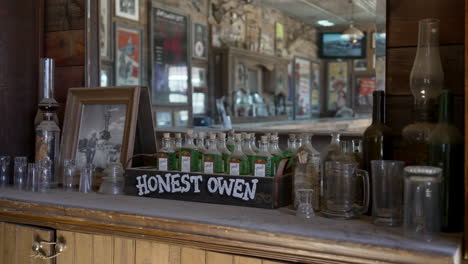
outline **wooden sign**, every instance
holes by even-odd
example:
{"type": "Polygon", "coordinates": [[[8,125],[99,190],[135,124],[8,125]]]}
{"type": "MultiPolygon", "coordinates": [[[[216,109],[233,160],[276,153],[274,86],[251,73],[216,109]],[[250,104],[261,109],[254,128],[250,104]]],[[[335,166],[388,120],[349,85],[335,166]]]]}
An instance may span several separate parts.
{"type": "Polygon", "coordinates": [[[288,205],[291,201],[291,175],[271,177],[235,176],[220,174],[189,173],[160,171],[148,168],[133,168],[126,171],[126,181],[125,194],[134,196],[182,200],[232,205],[236,205],[272,209],[288,205]]]}

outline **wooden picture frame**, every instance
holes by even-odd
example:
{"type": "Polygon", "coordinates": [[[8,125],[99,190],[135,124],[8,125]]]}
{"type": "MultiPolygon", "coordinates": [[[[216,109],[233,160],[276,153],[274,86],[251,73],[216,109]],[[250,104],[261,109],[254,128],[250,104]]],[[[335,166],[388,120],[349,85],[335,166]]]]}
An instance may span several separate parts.
{"type": "Polygon", "coordinates": [[[115,0],[115,15],[119,17],[129,19],[135,21],[139,21],[139,13],[140,9],[139,0],[115,0]]]}
{"type": "Polygon", "coordinates": [[[337,111],[341,107],[350,105],[349,94],[350,96],[349,77],[349,65],[347,61],[332,61],[327,63],[326,101],[326,108],[329,112],[333,111],[337,111]]]}
{"type": "Polygon", "coordinates": [[[100,61],[104,60],[107,61],[113,61],[113,46],[112,40],[113,40],[112,36],[113,32],[112,28],[111,9],[111,0],[99,0],[99,24],[98,28],[99,34],[99,49],[100,61]]]}
{"type": "MultiPolygon", "coordinates": [[[[61,161],[68,159],[74,159],[79,167],[88,162],[94,164],[98,171],[102,171],[102,161],[115,159],[125,166],[128,160],[132,157],[135,145],[135,140],[137,125],[141,92],[141,87],[113,87],[111,88],[73,88],[69,89],[66,107],[61,145],[61,161]]],[[[130,166],[131,162],[127,164],[130,166]]]]}
{"type": "Polygon", "coordinates": [[[322,78],[323,75],[322,70],[322,64],[320,60],[311,60],[311,110],[312,114],[318,115],[321,111],[322,99],[322,88],[323,90],[322,83],[323,85],[322,78]]]}
{"type": "Polygon", "coordinates": [[[373,92],[376,88],[376,76],[372,74],[355,74],[353,77],[352,97],[352,101],[351,106],[356,112],[372,113],[373,102],[373,98],[372,96],[373,92]]]}
{"type": "Polygon", "coordinates": [[[195,22],[193,22],[192,25],[192,54],[193,58],[199,59],[206,60],[208,59],[209,45],[209,30],[208,25],[195,22]]]}
{"type": "Polygon", "coordinates": [[[133,26],[125,24],[119,22],[115,22],[114,27],[114,35],[115,39],[114,44],[114,82],[115,86],[139,86],[143,83],[144,63],[142,54],[143,50],[143,28],[139,26],[133,26]],[[137,73],[137,78],[133,75],[137,73]]]}

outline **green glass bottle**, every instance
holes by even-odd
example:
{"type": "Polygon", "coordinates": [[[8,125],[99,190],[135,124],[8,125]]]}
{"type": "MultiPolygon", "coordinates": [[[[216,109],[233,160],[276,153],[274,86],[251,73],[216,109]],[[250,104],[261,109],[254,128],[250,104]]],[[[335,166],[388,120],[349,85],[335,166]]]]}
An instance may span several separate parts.
{"type": "Polygon", "coordinates": [[[268,151],[273,157],[273,161],[274,171],[276,171],[279,165],[279,164],[283,158],[283,151],[280,149],[279,144],[279,137],[276,135],[272,135],[270,138],[270,144],[268,147],[268,151]]]}
{"type": "Polygon", "coordinates": [[[463,138],[461,132],[452,124],[453,116],[453,95],[449,92],[444,90],[441,95],[440,100],[439,121],[435,128],[429,137],[429,165],[439,167],[443,169],[441,198],[442,196],[442,219],[441,223],[443,232],[463,232],[464,206],[464,176],[464,160],[463,156],[464,152],[463,138]]]}
{"type": "Polygon", "coordinates": [[[222,156],[221,152],[218,151],[216,140],[216,134],[210,134],[207,146],[207,148],[203,156],[202,168],[202,172],[210,174],[215,173],[223,173],[223,169],[224,169],[222,156]]]}
{"type": "Polygon", "coordinates": [[[193,130],[188,130],[186,135],[186,139],[184,144],[180,152],[180,158],[179,167],[181,172],[200,172],[199,152],[197,147],[195,146],[194,141],[194,137],[193,130]]]}
{"type": "Polygon", "coordinates": [[[252,149],[256,154],[259,150],[259,147],[258,149],[256,142],[256,137],[255,133],[250,133],[250,137],[251,139],[250,144],[252,149]]]}
{"type": "Polygon", "coordinates": [[[226,145],[226,134],[224,133],[218,133],[218,151],[221,153],[223,161],[223,169],[222,173],[228,173],[229,158],[231,155],[232,154],[228,149],[226,145]]]}
{"type": "Polygon", "coordinates": [[[253,175],[254,170],[253,166],[254,166],[253,162],[256,155],[256,152],[252,149],[251,142],[251,135],[248,133],[242,133],[242,152],[247,156],[248,160],[248,164],[249,164],[248,168],[249,172],[248,173],[249,175],[253,175]]]}
{"type": "MultiPolygon", "coordinates": [[[[364,170],[369,171],[370,179],[372,182],[371,169],[371,160],[388,160],[392,159],[392,132],[390,128],[385,125],[385,95],[384,91],[373,91],[373,114],[372,123],[365,131],[363,135],[363,155],[364,163],[363,161],[364,170]]],[[[372,199],[370,199],[368,215],[371,215],[372,203],[372,199]]],[[[372,189],[369,196],[372,197],[372,189]]]]}
{"type": "Polygon", "coordinates": [[[180,152],[182,148],[183,144],[183,140],[180,132],[175,134],[174,145],[175,154],[174,152],[175,159],[174,166],[174,171],[180,171],[180,166],[179,168],[180,162],[180,152]]]}
{"type": "Polygon", "coordinates": [[[262,177],[274,177],[275,175],[275,171],[274,158],[268,150],[268,145],[267,138],[266,136],[262,136],[258,152],[254,158],[253,165],[253,176],[262,177]]]}
{"type": "Polygon", "coordinates": [[[294,134],[289,134],[289,136],[286,149],[283,153],[283,159],[289,159],[287,166],[287,168],[291,167],[294,162],[294,156],[297,151],[296,139],[296,135],[294,134]]]}
{"type": "Polygon", "coordinates": [[[230,152],[233,152],[235,147],[235,135],[234,130],[231,130],[228,134],[227,142],[226,143],[227,147],[230,152]]]}
{"type": "Polygon", "coordinates": [[[235,147],[229,159],[229,167],[228,165],[229,174],[232,175],[236,176],[243,175],[249,175],[249,165],[247,156],[242,152],[242,141],[241,134],[235,134],[235,147]]]}
{"type": "Polygon", "coordinates": [[[162,147],[160,151],[158,152],[157,157],[157,164],[158,170],[163,171],[175,170],[175,162],[176,164],[175,153],[176,153],[171,142],[170,134],[168,133],[164,133],[163,136],[162,143],[162,147]]]}

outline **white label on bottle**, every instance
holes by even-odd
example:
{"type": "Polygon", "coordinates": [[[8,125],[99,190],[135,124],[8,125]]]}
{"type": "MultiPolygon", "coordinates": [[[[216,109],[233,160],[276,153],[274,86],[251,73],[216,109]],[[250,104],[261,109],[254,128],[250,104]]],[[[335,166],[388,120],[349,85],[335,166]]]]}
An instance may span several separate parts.
{"type": "Polygon", "coordinates": [[[158,161],[158,169],[162,171],[167,171],[168,169],[168,159],[166,158],[159,158],[158,161]]]}
{"type": "Polygon", "coordinates": [[[184,172],[190,172],[191,170],[191,157],[189,156],[182,156],[181,159],[181,171],[184,172]]]}
{"type": "Polygon", "coordinates": [[[238,163],[229,163],[230,167],[229,173],[230,175],[239,176],[240,174],[240,164],[238,163]]]}
{"type": "Polygon", "coordinates": [[[265,177],[266,171],[266,165],[264,164],[257,164],[256,162],[255,167],[254,176],[261,177],[265,177]]]}
{"type": "Polygon", "coordinates": [[[214,167],[214,163],[212,162],[206,162],[205,160],[204,165],[204,173],[208,173],[212,174],[213,172],[214,167]]]}

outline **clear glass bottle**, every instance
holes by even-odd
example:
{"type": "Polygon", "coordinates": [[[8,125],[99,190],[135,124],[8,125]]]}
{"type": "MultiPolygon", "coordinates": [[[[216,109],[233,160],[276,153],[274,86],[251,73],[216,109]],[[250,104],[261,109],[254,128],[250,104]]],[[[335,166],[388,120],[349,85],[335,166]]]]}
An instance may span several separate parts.
{"type": "Polygon", "coordinates": [[[251,141],[251,147],[254,152],[258,152],[259,151],[259,147],[257,147],[256,141],[256,137],[255,133],[250,133],[251,141]]]}
{"type": "Polygon", "coordinates": [[[223,169],[222,173],[228,173],[229,158],[231,155],[232,154],[228,149],[226,145],[226,134],[224,133],[218,133],[218,151],[221,153],[223,161],[223,169]]]}
{"type": "Polygon", "coordinates": [[[273,156],[274,173],[277,169],[279,165],[279,164],[283,158],[283,151],[280,149],[279,144],[279,137],[276,135],[272,135],[270,138],[270,144],[268,148],[269,153],[273,156]]]}
{"type": "Polygon", "coordinates": [[[208,147],[203,156],[203,158],[202,169],[204,173],[212,174],[213,173],[223,173],[224,168],[223,164],[223,160],[221,152],[218,150],[217,145],[216,138],[216,134],[212,133],[209,138],[208,143],[207,142],[208,147]]]}
{"type": "Polygon", "coordinates": [[[251,146],[251,135],[247,133],[245,133],[243,138],[242,149],[243,153],[247,156],[249,164],[248,168],[249,172],[247,172],[251,175],[253,175],[253,171],[254,167],[253,162],[255,155],[256,157],[256,152],[254,151],[253,150],[251,146]]]}
{"type": "Polygon", "coordinates": [[[330,143],[322,154],[322,164],[327,161],[340,161],[342,153],[341,152],[340,143],[340,139],[341,135],[337,132],[333,132],[332,134],[331,132],[331,141],[330,143]]]}
{"type": "Polygon", "coordinates": [[[174,142],[175,160],[174,169],[175,171],[179,171],[180,169],[179,164],[180,166],[180,152],[182,148],[183,144],[183,141],[181,133],[176,133],[175,136],[174,142]]]}
{"type": "Polygon", "coordinates": [[[267,138],[266,136],[262,136],[259,148],[259,151],[254,158],[253,165],[253,176],[262,177],[274,177],[275,175],[275,167],[274,163],[273,156],[268,150],[268,143],[267,138]]]}
{"type": "Polygon", "coordinates": [[[199,152],[197,147],[194,143],[194,137],[193,130],[188,130],[186,136],[185,142],[181,150],[180,154],[180,158],[179,167],[181,172],[200,172],[199,152]]]}
{"type": "MultiPolygon", "coordinates": [[[[41,58],[40,64],[39,87],[39,96],[38,109],[36,114],[34,124],[36,128],[43,120],[43,108],[48,108],[51,106],[58,109],[58,104],[54,97],[54,70],[55,68],[54,59],[48,58],[41,58]]],[[[54,112],[53,116],[53,120],[59,127],[59,120],[56,112],[54,112]]]]}
{"type": "Polygon", "coordinates": [[[299,203],[299,200],[297,194],[298,190],[303,189],[312,189],[314,194],[313,200],[313,205],[314,210],[319,211],[320,207],[321,180],[320,175],[320,164],[321,160],[320,153],[312,147],[310,140],[311,136],[306,134],[301,135],[303,144],[297,151],[295,157],[293,181],[293,186],[294,208],[296,209],[299,203]]]}
{"type": "Polygon", "coordinates": [[[289,134],[288,142],[287,143],[287,147],[283,154],[285,157],[293,155],[296,153],[298,148],[297,147],[296,135],[294,134],[289,134]]]}
{"type": "Polygon", "coordinates": [[[249,175],[249,162],[247,157],[242,151],[242,139],[241,134],[235,134],[235,146],[233,151],[229,159],[229,165],[228,167],[230,176],[231,175],[237,176],[240,175],[249,175]]]}
{"type": "Polygon", "coordinates": [[[235,147],[235,131],[233,130],[231,130],[228,134],[227,142],[226,143],[227,147],[230,152],[234,152],[233,151],[235,147]]]}
{"type": "Polygon", "coordinates": [[[441,185],[442,213],[441,226],[443,232],[463,232],[464,206],[464,195],[463,188],[464,184],[462,176],[464,172],[464,145],[463,137],[458,128],[453,125],[453,94],[446,90],[440,95],[439,114],[439,120],[437,125],[429,137],[429,165],[432,166],[442,168],[442,181],[441,185]]]}
{"type": "Polygon", "coordinates": [[[163,171],[175,170],[176,157],[175,154],[176,153],[171,142],[172,140],[169,133],[165,133],[163,134],[162,143],[162,147],[160,151],[158,152],[157,157],[158,170],[163,171]]]}
{"type": "Polygon", "coordinates": [[[197,133],[197,136],[195,140],[196,145],[198,149],[198,158],[199,156],[198,163],[199,163],[198,166],[200,168],[200,172],[202,170],[203,156],[206,151],[205,140],[206,133],[201,131],[197,133]]]}
{"type": "Polygon", "coordinates": [[[428,158],[428,144],[429,136],[435,127],[434,117],[433,115],[435,103],[444,85],[444,74],[439,52],[439,19],[424,19],[419,21],[419,27],[418,46],[413,66],[410,77],[410,88],[414,97],[414,122],[403,129],[402,134],[408,149],[415,153],[415,159],[409,163],[423,165],[427,164],[428,158]]]}
{"type": "Polygon", "coordinates": [[[42,161],[46,160],[50,161],[50,171],[52,179],[51,180],[51,187],[55,187],[58,172],[58,168],[60,136],[60,129],[56,123],[53,119],[54,113],[51,108],[47,109],[43,108],[43,114],[44,120],[36,127],[35,146],[36,147],[35,154],[35,163],[39,164],[42,161]]]}

